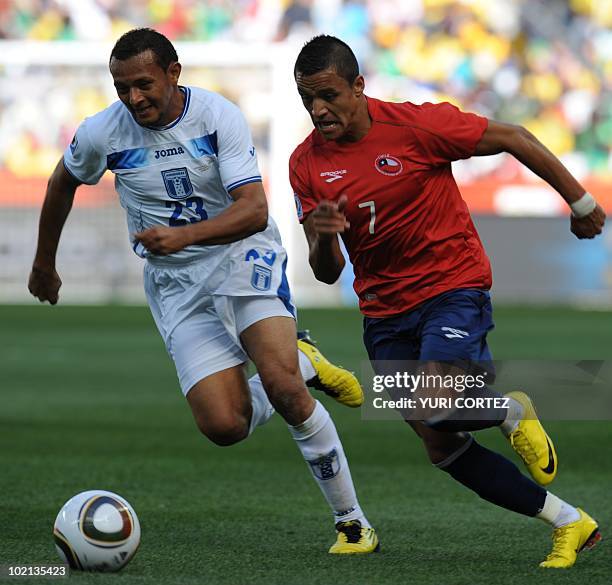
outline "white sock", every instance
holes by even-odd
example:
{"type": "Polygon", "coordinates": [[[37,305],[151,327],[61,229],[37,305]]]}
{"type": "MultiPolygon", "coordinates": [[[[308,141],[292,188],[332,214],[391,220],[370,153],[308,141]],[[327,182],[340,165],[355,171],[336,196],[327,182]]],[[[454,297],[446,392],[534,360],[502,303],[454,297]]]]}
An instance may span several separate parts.
{"type": "Polygon", "coordinates": [[[501,431],[505,436],[509,436],[517,427],[524,414],[523,406],[516,400],[512,398],[509,398],[509,405],[506,418],[500,426],[501,431]]]}
{"type": "Polygon", "coordinates": [[[548,491],[542,511],[535,515],[537,518],[541,519],[555,528],[558,528],[567,524],[577,521],[580,517],[578,510],[566,502],[556,496],[548,491]]]}
{"type": "Polygon", "coordinates": [[[300,371],[305,382],[309,381],[316,376],[316,371],[314,367],[308,357],[298,348],[298,352],[299,364],[300,371]]]}
{"type": "Polygon", "coordinates": [[[274,408],[270,402],[265,391],[259,375],[255,374],[248,381],[249,388],[251,396],[252,410],[252,414],[249,426],[249,435],[253,432],[256,427],[265,424],[275,412],[274,408]]]}
{"type": "Polygon", "coordinates": [[[371,527],[359,505],[345,454],[334,424],[329,414],[320,402],[316,401],[314,411],[307,420],[296,426],[289,425],[289,429],[310,469],[333,512],[335,522],[354,520],[359,520],[364,527],[371,527]]]}

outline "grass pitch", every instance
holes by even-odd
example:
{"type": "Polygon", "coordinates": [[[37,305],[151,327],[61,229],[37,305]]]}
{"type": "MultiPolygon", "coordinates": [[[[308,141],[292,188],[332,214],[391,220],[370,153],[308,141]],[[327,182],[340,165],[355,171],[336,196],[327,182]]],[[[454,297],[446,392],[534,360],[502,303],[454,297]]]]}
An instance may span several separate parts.
{"type": "MultiPolygon", "coordinates": [[[[610,535],[612,466],[609,448],[612,422],[559,422],[546,424],[560,455],[560,472],[551,489],[561,497],[585,507],[599,522],[605,539],[594,551],[582,554],[571,571],[544,572],[536,567],[550,549],[550,532],[543,523],[515,515],[485,503],[429,464],[416,437],[402,423],[361,421],[359,412],[341,408],[323,397],[340,431],[363,507],[379,532],[383,551],[363,558],[336,558],[326,553],[335,536],[327,506],[279,416],[243,443],[229,448],[214,447],[199,436],[180,391],[169,359],[146,308],[111,307],[97,308],[30,306],[0,308],[0,564],[57,563],[51,532],[55,517],[63,502],[79,491],[96,488],[119,492],[133,504],[141,520],[142,548],[125,570],[116,575],[72,574],[71,583],[250,585],[354,585],[536,583],[609,584],[612,555],[606,538],[610,535]]],[[[612,347],[612,313],[498,308],[491,343],[496,358],[607,359],[612,347]]],[[[300,326],[311,328],[322,349],[336,361],[358,370],[365,356],[360,337],[360,316],[352,310],[303,311],[300,326]]],[[[480,441],[516,460],[498,431],[480,432],[480,441]]],[[[42,581],[12,578],[4,583],[42,581]]]]}

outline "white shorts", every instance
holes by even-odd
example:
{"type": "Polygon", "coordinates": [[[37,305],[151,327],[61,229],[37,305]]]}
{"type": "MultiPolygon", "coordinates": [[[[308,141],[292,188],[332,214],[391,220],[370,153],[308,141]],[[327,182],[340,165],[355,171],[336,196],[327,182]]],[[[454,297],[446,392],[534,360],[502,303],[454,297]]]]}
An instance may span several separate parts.
{"type": "Polygon", "coordinates": [[[295,318],[295,309],[288,294],[286,280],[283,274],[283,290],[278,290],[278,296],[253,294],[240,296],[231,296],[223,294],[211,294],[209,287],[210,280],[206,278],[208,270],[200,261],[176,266],[164,265],[153,265],[147,261],[144,271],[144,286],[151,312],[168,351],[175,364],[181,388],[184,395],[200,380],[217,372],[246,362],[249,358],[240,343],[240,334],[253,323],[270,317],[279,316],[295,318]]]}

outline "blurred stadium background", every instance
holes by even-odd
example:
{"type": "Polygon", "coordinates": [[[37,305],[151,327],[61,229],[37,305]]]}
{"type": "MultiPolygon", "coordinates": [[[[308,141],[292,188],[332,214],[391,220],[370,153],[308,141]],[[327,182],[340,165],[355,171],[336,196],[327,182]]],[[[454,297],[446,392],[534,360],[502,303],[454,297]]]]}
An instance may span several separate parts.
{"type": "MultiPolygon", "coordinates": [[[[286,172],[289,153],[311,129],[292,83],[292,64],[302,43],[319,31],[339,35],[356,50],[371,96],[415,102],[449,100],[464,109],[507,122],[524,124],[554,152],[612,213],[612,1],[606,0],[131,0],[0,0],[0,302],[28,302],[25,283],[34,251],[39,211],[48,177],[80,121],[117,99],[106,66],[113,40],[134,26],[153,26],[175,41],[184,70],[182,81],[218,91],[236,102],[245,112],[253,131],[273,213],[290,254],[290,277],[300,306],[354,304],[349,271],[335,289],[314,282],[306,262],[305,242],[296,218],[286,172]]],[[[455,172],[493,262],[495,299],[515,303],[567,303],[609,306],[612,302],[612,231],[592,242],[578,242],[568,232],[566,207],[557,195],[512,158],[502,155],[457,163],[455,172]]],[[[142,302],[141,261],[132,254],[109,172],[97,187],[81,188],[60,246],[58,265],[64,282],[63,301],[79,303],[142,302]]]]}
{"type": "MultiPolygon", "coordinates": [[[[313,281],[287,175],[288,155],[311,129],[292,82],[292,65],[302,43],[319,31],[338,35],[356,48],[371,96],[415,102],[449,100],[467,110],[528,127],[557,155],[612,214],[612,0],[0,0],[0,405],[0,526],[9,528],[0,537],[0,563],[58,562],[50,538],[52,521],[62,503],[76,492],[94,487],[118,491],[136,507],[143,526],[143,547],[122,578],[122,583],[227,583],[321,585],[349,580],[354,585],[436,584],[543,583],[537,563],[549,552],[546,528],[487,505],[431,467],[406,425],[361,420],[361,413],[325,401],[340,429],[363,504],[381,531],[384,550],[373,558],[352,559],[349,574],[344,561],[324,554],[332,533],[326,509],[279,417],[247,441],[228,450],[217,448],[199,436],[179,392],[174,370],[146,308],[115,306],[142,302],[141,261],[132,252],[109,172],[97,187],[80,188],[60,246],[58,268],[64,282],[60,307],[41,307],[27,292],[26,282],[36,243],[38,217],[48,177],[81,120],[116,100],[106,62],[115,38],[135,26],[153,26],[174,40],[184,67],[182,81],[221,92],[243,108],[253,132],[273,214],[289,251],[291,284],[300,306],[329,306],[301,311],[302,326],[309,327],[331,358],[359,372],[365,358],[357,309],[352,291],[350,269],[335,288],[313,281]],[[78,308],[69,304],[114,305],[78,308]]],[[[577,241],[568,230],[568,213],[558,196],[508,156],[496,156],[457,163],[455,172],[493,262],[497,327],[490,340],[497,359],[607,359],[611,350],[612,312],[567,309],[612,308],[612,229],[593,241],[577,241]]],[[[605,527],[612,524],[609,500],[612,464],[607,450],[593,447],[610,443],[610,412],[602,412],[600,421],[546,423],[561,456],[562,471],[553,488],[562,497],[585,506],[605,527]]],[[[605,543],[568,574],[555,575],[555,583],[610,583],[611,552],[605,543]]],[[[509,449],[498,432],[481,433],[486,444],[507,454],[509,449]]],[[[101,583],[98,575],[82,575],[76,583],[101,583]]]]}

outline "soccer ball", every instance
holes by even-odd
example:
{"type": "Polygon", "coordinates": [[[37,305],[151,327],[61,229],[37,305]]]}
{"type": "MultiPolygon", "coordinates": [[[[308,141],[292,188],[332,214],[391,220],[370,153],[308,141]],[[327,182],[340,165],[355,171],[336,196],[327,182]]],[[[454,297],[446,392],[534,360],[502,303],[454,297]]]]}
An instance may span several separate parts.
{"type": "Polygon", "coordinates": [[[140,543],[140,525],[134,509],[125,499],[114,493],[101,490],[92,490],[78,493],[64,504],[56,519],[53,532],[56,548],[62,560],[75,570],[112,572],[122,569],[133,557],[140,543]]]}

